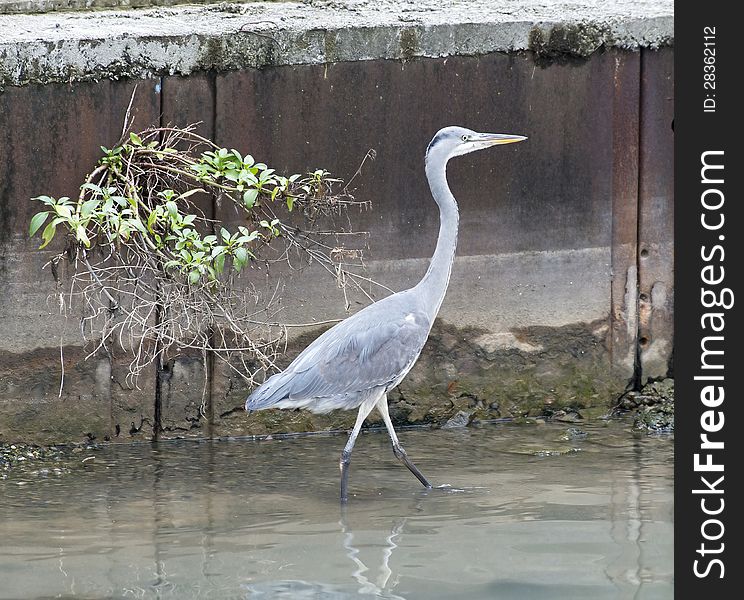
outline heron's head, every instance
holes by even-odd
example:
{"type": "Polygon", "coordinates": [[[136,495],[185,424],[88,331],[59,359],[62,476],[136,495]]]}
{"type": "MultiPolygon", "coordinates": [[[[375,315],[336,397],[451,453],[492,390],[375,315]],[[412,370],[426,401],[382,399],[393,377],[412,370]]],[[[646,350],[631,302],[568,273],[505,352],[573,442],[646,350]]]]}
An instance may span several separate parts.
{"type": "Polygon", "coordinates": [[[454,157],[493,146],[518,142],[528,139],[525,136],[495,133],[479,133],[463,127],[451,126],[439,130],[428,146],[426,155],[427,159],[435,154],[442,160],[446,161],[454,157]]]}

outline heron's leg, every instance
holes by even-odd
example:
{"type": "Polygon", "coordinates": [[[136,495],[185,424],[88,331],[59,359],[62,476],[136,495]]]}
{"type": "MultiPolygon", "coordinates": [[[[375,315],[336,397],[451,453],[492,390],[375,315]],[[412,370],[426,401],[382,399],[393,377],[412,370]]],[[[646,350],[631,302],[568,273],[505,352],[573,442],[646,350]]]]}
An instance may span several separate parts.
{"type": "Polygon", "coordinates": [[[389,414],[386,393],[377,401],[377,407],[382,417],[392,441],[393,451],[395,455],[413,474],[425,487],[429,488],[433,487],[408,457],[407,454],[401,445],[394,430],[389,414]]]}
{"type": "Polygon", "coordinates": [[[374,407],[378,398],[374,396],[364,401],[360,406],[355,425],[342,452],[339,465],[341,473],[341,502],[346,502],[348,499],[347,490],[349,466],[352,451],[357,437],[364,421],[374,407]]]}

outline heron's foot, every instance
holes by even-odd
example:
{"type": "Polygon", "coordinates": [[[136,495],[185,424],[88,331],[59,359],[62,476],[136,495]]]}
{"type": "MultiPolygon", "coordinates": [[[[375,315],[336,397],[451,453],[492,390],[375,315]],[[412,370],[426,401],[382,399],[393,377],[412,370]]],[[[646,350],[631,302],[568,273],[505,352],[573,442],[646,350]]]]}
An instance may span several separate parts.
{"type": "Polygon", "coordinates": [[[432,486],[425,477],[418,469],[408,457],[406,451],[398,444],[393,444],[393,451],[395,455],[411,472],[426,488],[431,489],[432,486]]]}
{"type": "Polygon", "coordinates": [[[351,456],[351,452],[344,450],[341,455],[339,464],[341,475],[341,482],[340,501],[345,504],[348,500],[348,494],[347,490],[348,486],[348,482],[349,468],[351,456]]]}

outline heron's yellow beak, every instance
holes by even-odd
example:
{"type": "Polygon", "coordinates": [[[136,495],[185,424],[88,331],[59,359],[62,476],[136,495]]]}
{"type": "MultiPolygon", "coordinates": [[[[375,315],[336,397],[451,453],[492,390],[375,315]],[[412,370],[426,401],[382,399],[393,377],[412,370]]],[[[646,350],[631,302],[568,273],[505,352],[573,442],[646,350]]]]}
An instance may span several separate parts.
{"type": "Polygon", "coordinates": [[[499,145],[519,142],[529,139],[525,136],[508,134],[494,134],[486,133],[481,135],[477,141],[483,142],[489,146],[494,145],[499,145]]]}

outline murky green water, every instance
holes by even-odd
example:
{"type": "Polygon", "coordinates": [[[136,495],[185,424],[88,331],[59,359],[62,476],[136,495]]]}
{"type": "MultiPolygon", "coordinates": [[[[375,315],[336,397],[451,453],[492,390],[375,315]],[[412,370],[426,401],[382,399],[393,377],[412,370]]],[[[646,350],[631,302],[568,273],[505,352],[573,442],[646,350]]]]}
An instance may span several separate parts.
{"type": "Polygon", "coordinates": [[[0,482],[0,598],[353,598],[369,596],[412,599],[547,599],[672,598],[673,439],[632,434],[625,423],[582,425],[583,435],[559,424],[522,426],[501,424],[460,430],[403,431],[400,438],[413,460],[439,489],[425,490],[393,456],[385,432],[361,435],[353,455],[349,505],[343,515],[338,504],[338,457],[345,437],[321,436],[268,441],[173,442],[158,445],[116,446],[76,454],[65,474],[34,474],[28,468],[0,482]]]}

